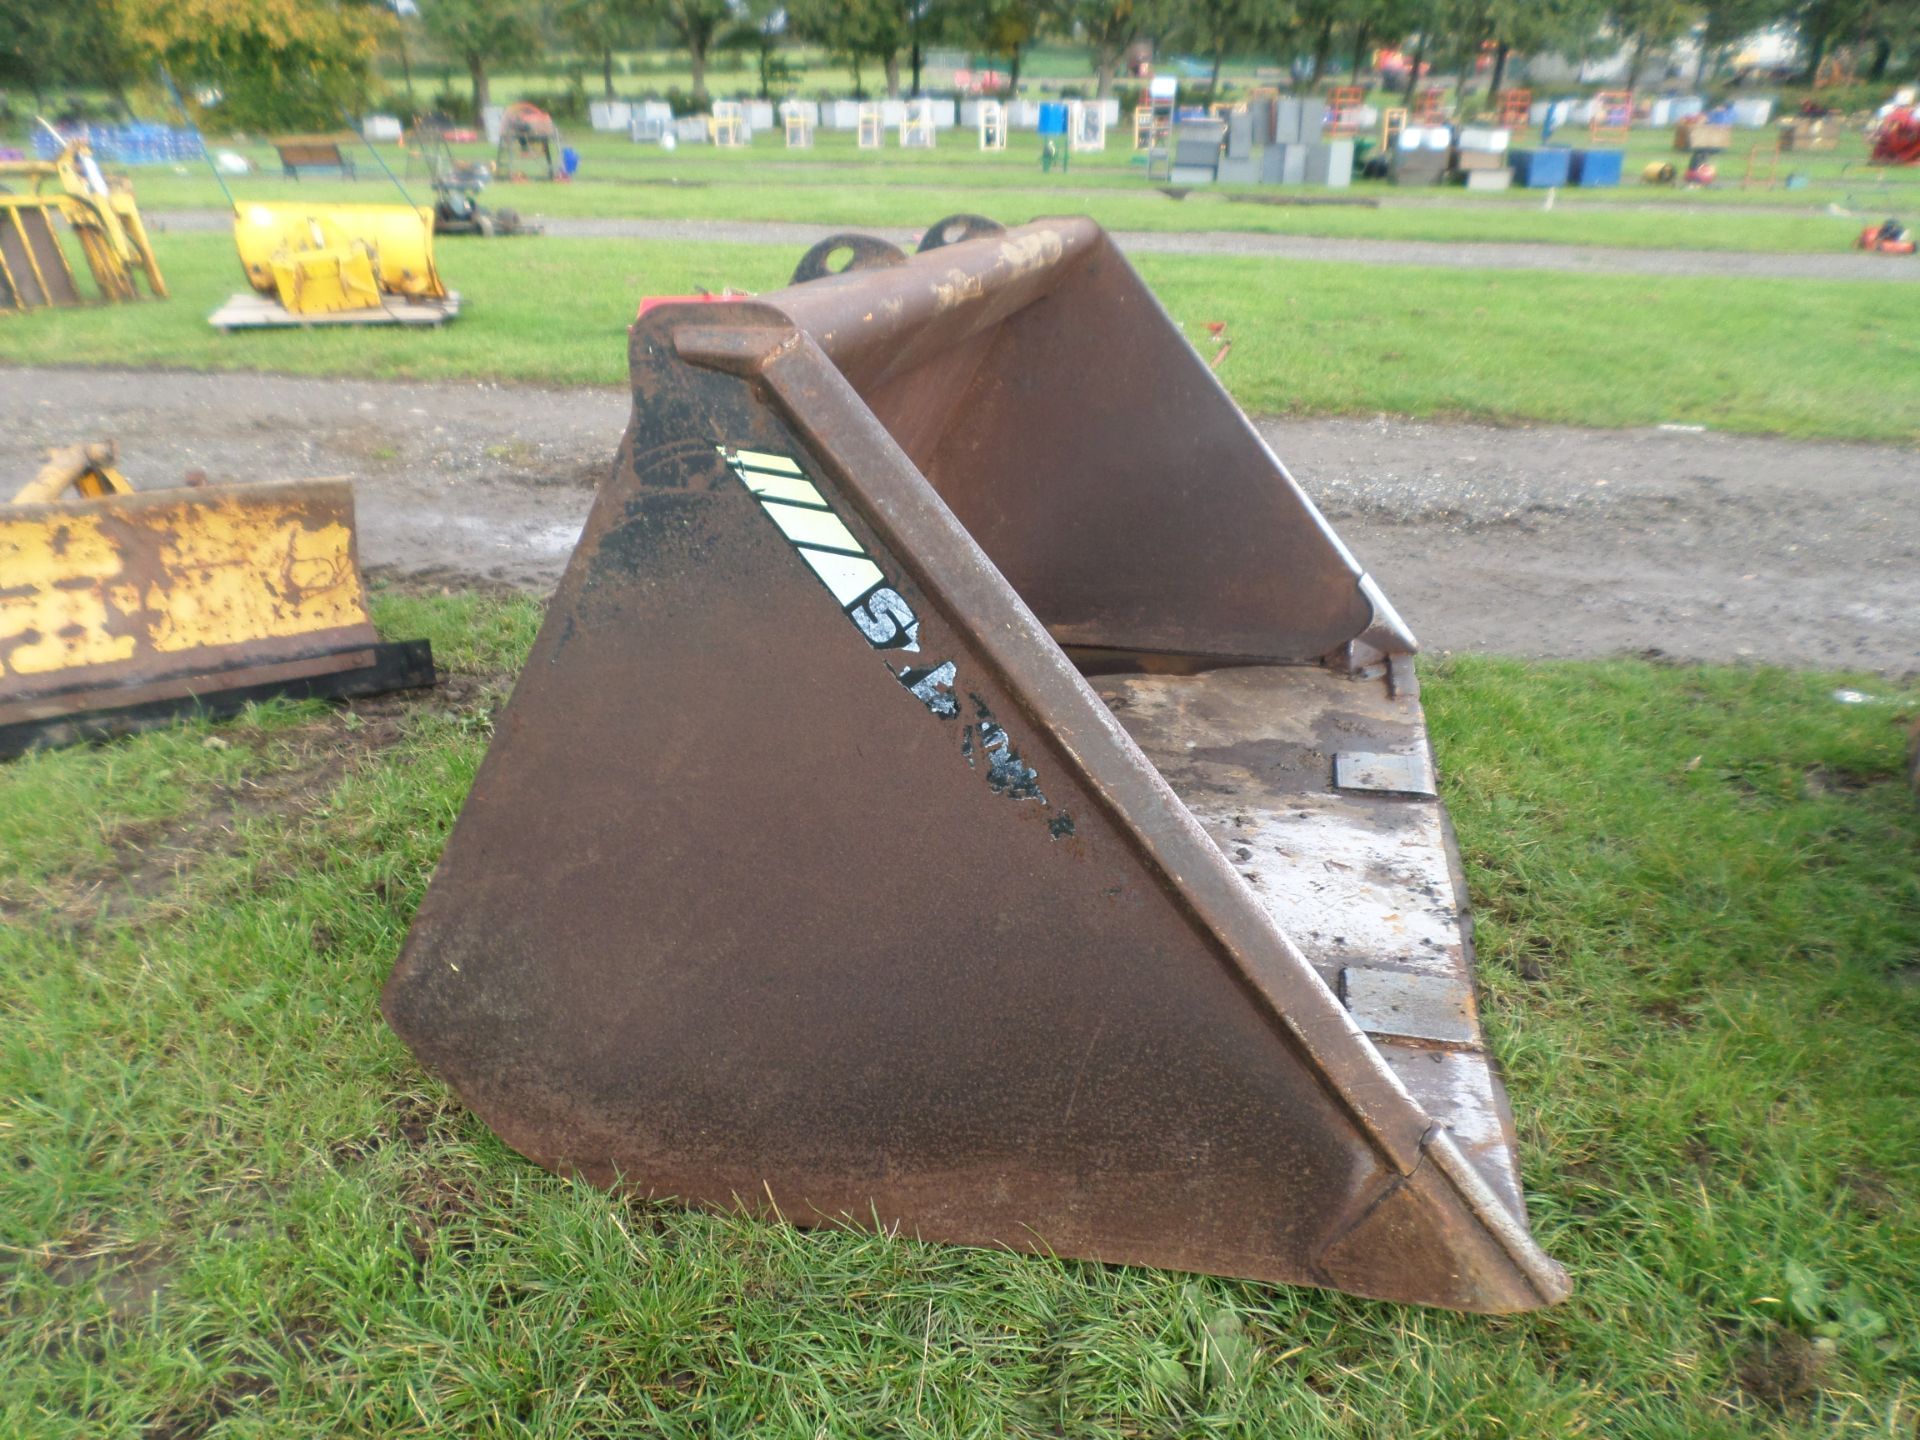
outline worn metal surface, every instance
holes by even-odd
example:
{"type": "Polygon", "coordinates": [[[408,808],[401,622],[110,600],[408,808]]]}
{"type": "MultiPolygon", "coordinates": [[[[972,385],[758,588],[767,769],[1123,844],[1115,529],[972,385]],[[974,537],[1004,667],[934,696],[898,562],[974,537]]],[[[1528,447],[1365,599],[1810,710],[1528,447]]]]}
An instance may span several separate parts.
{"type": "Polygon", "coordinates": [[[111,690],[79,689],[0,706],[0,761],[34,750],[111,738],[159,727],[190,716],[222,717],[269,699],[342,699],[431,686],[437,679],[429,641],[410,640],[350,648],[281,664],[241,664],[172,677],[145,685],[117,687],[111,690]]]}
{"type": "Polygon", "coordinates": [[[1471,923],[1443,809],[1432,795],[1348,791],[1333,783],[1331,762],[1345,745],[1366,744],[1384,753],[1419,756],[1430,772],[1423,714],[1417,698],[1383,677],[1339,675],[1322,667],[1234,667],[1193,675],[1102,675],[1097,690],[1275,920],[1342,1000],[1423,1110],[1448,1128],[1516,1215],[1525,1216],[1504,1093],[1480,1040],[1472,989],[1471,923]],[[1427,1004],[1416,1014],[1396,1010],[1416,995],[1427,1004]]]}
{"type": "Polygon", "coordinates": [[[35,197],[0,196],[0,292],[0,299],[13,309],[77,305],[83,300],[52,222],[59,202],[35,197]]]}
{"type": "MultiPolygon", "coordinates": [[[[646,308],[631,335],[634,417],[382,998],[394,1029],[510,1143],[543,1165],[698,1203],[767,1209],[802,1223],[884,1224],[933,1238],[1307,1283],[1477,1311],[1526,1310],[1564,1295],[1565,1276],[1532,1242],[1481,1111],[1459,1107],[1487,1067],[1437,1080],[1373,1045],[1203,824],[1207,817],[1125,730],[1054,638],[1100,650],[1104,687],[1264,673],[1366,687],[1310,663],[1361,644],[1405,652],[1411,639],[1098,228],[1074,219],[978,236],[750,301],[646,308]],[[1438,1096],[1472,1122],[1453,1136],[1421,1094],[1438,1096]]],[[[1457,907],[1431,934],[1464,956],[1457,907]]]]}
{"type": "Polygon", "coordinates": [[[367,672],[338,684],[370,685],[378,676],[398,674],[393,659],[380,657],[355,554],[351,487],[343,480],[316,480],[105,494],[0,506],[0,726],[72,725],[86,711],[158,706],[272,683],[367,672]]]}

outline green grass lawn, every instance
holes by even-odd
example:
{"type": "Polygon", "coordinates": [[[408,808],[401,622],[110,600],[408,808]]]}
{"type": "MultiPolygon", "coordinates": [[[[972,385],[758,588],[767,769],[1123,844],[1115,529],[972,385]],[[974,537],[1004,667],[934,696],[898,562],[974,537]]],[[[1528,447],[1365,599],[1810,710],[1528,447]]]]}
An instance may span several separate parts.
{"type": "Polygon", "coordinates": [[[1574,1276],[1572,1301],[1526,1318],[1464,1318],[1315,1292],[707,1217],[567,1183],[516,1158],[420,1070],[379,1019],[375,999],[488,739],[492,714],[538,623],[529,600],[383,595],[376,612],[386,635],[430,635],[453,680],[427,700],[266,707],[231,725],[199,724],[0,766],[0,1308],[0,1434],[27,1437],[868,1436],[1910,1436],[1920,1410],[1920,815],[1898,772],[1920,692],[1853,680],[1872,703],[1838,704],[1832,678],[1768,670],[1453,660],[1428,669],[1425,696],[1475,903],[1487,1034],[1509,1076],[1536,1233],[1574,1276]]]}
{"type": "MultiPolygon", "coordinates": [[[[1638,184],[1634,177],[1646,160],[1675,158],[1666,135],[1636,134],[1629,149],[1629,183],[1616,189],[1560,190],[1548,211],[1541,191],[1469,196],[1461,190],[1364,182],[1347,191],[1216,186],[1176,201],[1160,193],[1132,160],[1129,130],[1101,154],[1077,157],[1066,175],[1040,173],[1037,137],[1015,134],[1006,153],[980,154],[970,132],[946,134],[935,151],[858,150],[850,135],[822,132],[813,150],[788,151],[779,135],[763,135],[741,151],[689,145],[670,153],[580,129],[566,137],[583,154],[580,176],[569,185],[534,182],[495,186],[493,201],[549,215],[793,221],[834,224],[922,226],[955,211],[1091,214],[1111,229],[1160,231],[1220,231],[1456,242],[1523,242],[1640,248],[1826,253],[1847,250],[1862,226],[1858,216],[1829,214],[1827,207],[1906,215],[1920,197],[1920,177],[1864,169],[1865,144],[1850,134],[1837,152],[1782,157],[1782,171],[1799,170],[1810,179],[1807,189],[1688,191],[1638,184]],[[1256,193],[1377,199],[1381,207],[1251,205],[1226,198],[1256,193]]],[[[361,178],[285,180],[269,145],[214,142],[217,148],[237,148],[262,169],[232,183],[240,198],[388,199],[395,193],[364,148],[356,152],[361,178]]],[[[139,203],[150,210],[225,207],[219,188],[205,168],[132,170],[139,203]]],[[[405,181],[408,167],[390,146],[382,151],[405,181]]],[[[427,197],[425,177],[417,165],[408,184],[427,197]]],[[[1722,161],[1737,182],[1743,151],[1722,161]]],[[[488,146],[459,147],[471,158],[491,158],[488,146]]]]}
{"type": "MultiPolygon", "coordinates": [[[[1261,414],[1389,414],[1617,426],[1691,422],[1738,431],[1912,442],[1920,436],[1920,338],[1878,287],[1850,282],[1780,282],[1341,265],[1262,258],[1142,255],[1138,267],[1190,334],[1214,319],[1228,321],[1235,346],[1220,374],[1245,409],[1261,414]]],[[[216,334],[204,319],[242,280],[229,237],[219,234],[163,235],[157,244],[174,296],[171,302],[0,317],[0,363],[169,365],[381,377],[494,379],[612,384],[625,382],[624,332],[642,296],[731,287],[759,291],[783,285],[799,255],[793,248],[661,241],[453,238],[438,244],[440,269],[466,305],[458,321],[438,332],[342,329],[216,334]]]]}

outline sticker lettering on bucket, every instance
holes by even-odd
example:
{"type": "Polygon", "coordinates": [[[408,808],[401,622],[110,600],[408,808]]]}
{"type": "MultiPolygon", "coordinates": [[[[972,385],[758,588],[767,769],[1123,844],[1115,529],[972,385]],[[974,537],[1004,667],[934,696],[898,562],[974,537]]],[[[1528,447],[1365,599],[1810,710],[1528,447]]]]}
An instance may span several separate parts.
{"type": "MultiPolygon", "coordinates": [[[[920,619],[795,460],[785,456],[724,445],[716,447],[728,466],[873,648],[918,653],[920,619]]],[[[989,788],[1014,800],[1035,799],[1047,807],[1036,772],[1022,761],[1006,731],[996,722],[983,699],[969,693],[977,712],[976,721],[963,727],[961,751],[971,769],[976,763],[976,742],[986,758],[989,788]]],[[[935,716],[948,721],[960,718],[955,662],[887,666],[895,678],[935,716]]],[[[1075,833],[1072,820],[1064,811],[1048,824],[1051,837],[1059,840],[1075,833]]]]}
{"type": "Polygon", "coordinates": [[[885,582],[884,574],[792,459],[763,452],[720,447],[724,459],[769,517],[874,648],[918,651],[919,621],[905,600],[885,582]]]}

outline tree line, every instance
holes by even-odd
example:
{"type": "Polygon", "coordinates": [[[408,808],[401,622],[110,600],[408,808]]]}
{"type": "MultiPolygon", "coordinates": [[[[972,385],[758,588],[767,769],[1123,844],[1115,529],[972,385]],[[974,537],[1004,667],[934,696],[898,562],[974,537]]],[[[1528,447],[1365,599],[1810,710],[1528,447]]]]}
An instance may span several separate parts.
{"type": "Polygon", "coordinates": [[[819,46],[861,76],[864,65],[881,73],[889,95],[920,91],[924,59],[934,47],[958,47],[1003,72],[1017,90],[1024,57],[1037,42],[1053,41],[1085,47],[1095,94],[1109,94],[1136,44],[1150,41],[1158,53],[1197,57],[1210,66],[1213,90],[1226,60],[1255,55],[1280,64],[1302,86],[1361,76],[1379,49],[1399,50],[1409,92],[1424,73],[1453,75],[1464,96],[1475,85],[1500,88],[1511,57],[1551,53],[1577,59],[1628,50],[1636,75],[1684,35],[1700,40],[1697,81],[1709,81],[1744,37],[1772,25],[1794,27],[1809,81],[1840,56],[1863,79],[1879,82],[1920,55],[1920,4],[1913,0],[56,0],[0,0],[0,86],[29,90],[37,103],[58,87],[97,87],[120,103],[164,64],[186,84],[219,99],[223,119],[239,128],[332,122],[368,97],[376,57],[396,56],[411,85],[411,64],[428,57],[466,70],[476,110],[488,103],[494,70],[560,52],[583,58],[612,98],[618,53],[667,47],[686,54],[696,107],[708,103],[708,69],[721,51],[745,51],[757,58],[761,94],[780,90],[791,45],[819,46]]]}

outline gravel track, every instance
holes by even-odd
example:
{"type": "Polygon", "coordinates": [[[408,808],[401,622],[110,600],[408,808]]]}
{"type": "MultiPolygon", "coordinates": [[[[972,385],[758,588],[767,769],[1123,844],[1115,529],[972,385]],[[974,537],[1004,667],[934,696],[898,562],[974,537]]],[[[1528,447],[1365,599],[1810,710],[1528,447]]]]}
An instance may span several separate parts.
{"type": "MultiPolygon", "coordinates": [[[[1920,454],[1903,448],[1665,431],[1598,431],[1381,421],[1264,420],[1262,431],[1431,650],[1476,650],[1535,657],[1579,657],[1654,650],[1680,658],[1867,669],[1900,676],[1920,672],[1920,454]]],[[[377,570],[547,590],[556,581],[628,417],[624,391],[460,383],[421,384],[159,371],[0,369],[0,477],[31,475],[45,445],[115,437],[134,483],[152,486],[201,468],[214,480],[347,474],[356,481],[363,561],[377,570]]]]}
{"type": "MultiPolygon", "coordinates": [[[[1920,281],[1920,263],[1843,250],[1830,254],[1789,254],[1616,248],[1530,243],[1475,243],[1372,239],[1196,231],[1192,232],[1115,232],[1119,244],[1129,253],[1270,257],[1299,260],[1472,269],[1517,269],[1641,275],[1911,282],[1920,281]]],[[[634,238],[706,243],[774,244],[799,252],[827,236],[852,228],[910,248],[921,232],[897,227],[839,227],[803,223],[625,218],[538,217],[547,235],[564,238],[634,238]]],[[[231,222],[226,211],[161,212],[147,218],[156,228],[179,231],[225,230],[231,222]]]]}

